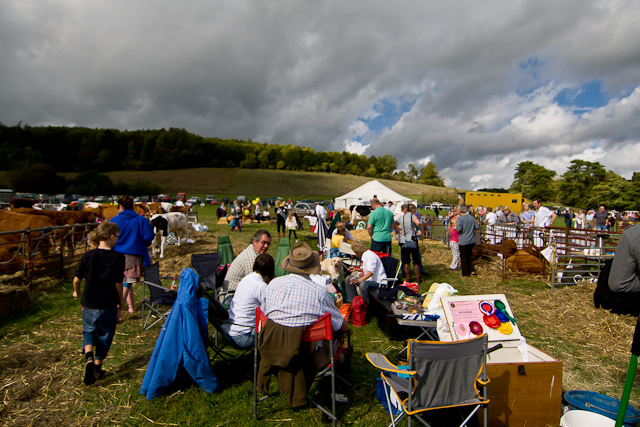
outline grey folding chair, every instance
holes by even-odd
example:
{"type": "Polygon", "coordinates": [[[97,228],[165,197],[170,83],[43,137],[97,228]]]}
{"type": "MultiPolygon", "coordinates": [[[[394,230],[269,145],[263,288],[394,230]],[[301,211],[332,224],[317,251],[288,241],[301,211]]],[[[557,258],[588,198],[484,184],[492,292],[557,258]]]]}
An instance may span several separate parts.
{"type": "MultiPolygon", "coordinates": [[[[415,418],[427,426],[431,425],[420,415],[426,411],[456,407],[469,406],[470,412],[459,426],[465,426],[481,407],[484,407],[484,426],[487,427],[487,405],[489,401],[486,396],[486,386],[489,382],[486,371],[486,364],[488,345],[488,335],[484,334],[476,338],[464,341],[450,342],[422,341],[410,340],[408,344],[408,354],[409,370],[404,370],[399,368],[382,355],[368,352],[366,356],[372,365],[381,370],[381,378],[388,386],[393,398],[401,404],[402,412],[395,418],[391,415],[391,426],[394,426],[409,416],[409,425],[411,425],[411,418],[415,418]]],[[[391,396],[387,395],[387,403],[391,396]]]]}
{"type": "Polygon", "coordinates": [[[143,294],[142,309],[142,329],[145,330],[149,329],[167,317],[170,311],[170,308],[175,301],[177,295],[177,291],[166,288],[162,286],[159,271],[159,265],[157,262],[144,268],[143,294]],[[145,285],[147,286],[150,294],[149,298],[145,298],[145,285]],[[168,306],[169,310],[161,311],[161,306],[168,306]],[[145,318],[145,306],[147,309],[147,314],[145,318]],[[150,324],[153,316],[156,319],[150,324]]]}

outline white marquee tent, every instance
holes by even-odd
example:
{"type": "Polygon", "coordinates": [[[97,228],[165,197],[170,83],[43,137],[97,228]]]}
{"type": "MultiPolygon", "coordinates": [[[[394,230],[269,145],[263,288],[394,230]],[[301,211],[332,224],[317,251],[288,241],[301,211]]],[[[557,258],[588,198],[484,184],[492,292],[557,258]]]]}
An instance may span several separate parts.
{"type": "Polygon", "coordinates": [[[353,205],[357,205],[367,203],[375,196],[383,203],[390,201],[393,202],[395,208],[400,205],[407,203],[413,203],[417,205],[417,201],[404,196],[390,189],[380,182],[376,180],[372,180],[353,190],[335,199],[335,209],[348,209],[353,205]]]}

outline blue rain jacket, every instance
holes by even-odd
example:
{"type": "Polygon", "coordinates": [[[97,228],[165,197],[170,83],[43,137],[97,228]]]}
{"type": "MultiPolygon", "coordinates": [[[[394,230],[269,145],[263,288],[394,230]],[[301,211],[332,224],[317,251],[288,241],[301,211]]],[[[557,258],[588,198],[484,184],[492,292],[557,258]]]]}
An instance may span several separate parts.
{"type": "Polygon", "coordinates": [[[125,254],[143,256],[144,261],[143,266],[151,265],[147,247],[151,244],[155,236],[155,233],[147,218],[138,214],[132,209],[128,209],[122,211],[116,216],[109,221],[115,223],[120,227],[119,237],[112,250],[125,254]]]}
{"type": "Polygon", "coordinates": [[[202,300],[196,297],[196,289],[199,277],[192,269],[186,268],[181,272],[180,283],[177,298],[158,338],[145,375],[140,392],[146,395],[148,400],[160,395],[174,382],[180,365],[184,367],[186,371],[197,384],[208,393],[218,391],[220,387],[216,374],[211,367],[205,343],[208,339],[208,328],[202,300]]]}

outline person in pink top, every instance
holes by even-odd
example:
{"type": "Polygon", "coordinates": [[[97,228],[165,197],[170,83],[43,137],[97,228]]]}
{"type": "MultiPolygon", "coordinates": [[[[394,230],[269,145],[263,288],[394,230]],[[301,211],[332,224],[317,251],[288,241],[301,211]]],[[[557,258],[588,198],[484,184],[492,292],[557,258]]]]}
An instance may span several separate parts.
{"type": "Polygon", "coordinates": [[[449,244],[452,252],[453,258],[450,268],[452,270],[457,270],[459,266],[460,259],[459,240],[459,233],[456,229],[457,221],[457,215],[452,218],[450,224],[450,233],[451,235],[449,244]]]}

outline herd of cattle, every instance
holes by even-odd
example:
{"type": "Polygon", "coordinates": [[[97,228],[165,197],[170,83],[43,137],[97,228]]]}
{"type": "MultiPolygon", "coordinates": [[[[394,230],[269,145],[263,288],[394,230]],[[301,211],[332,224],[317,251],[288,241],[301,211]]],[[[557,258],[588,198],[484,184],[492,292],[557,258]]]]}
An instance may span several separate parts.
{"type": "MultiPolygon", "coordinates": [[[[85,248],[87,235],[99,222],[108,221],[119,213],[118,206],[98,203],[87,203],[81,211],[54,211],[25,208],[0,209],[0,275],[22,270],[28,271],[52,263],[60,263],[61,257],[72,257],[77,253],[78,244],[85,248]]],[[[149,219],[156,233],[156,238],[152,245],[152,255],[159,253],[163,258],[168,232],[174,232],[179,240],[188,238],[188,220],[182,208],[176,208],[172,203],[136,203],[133,210],[149,219]]]]}

